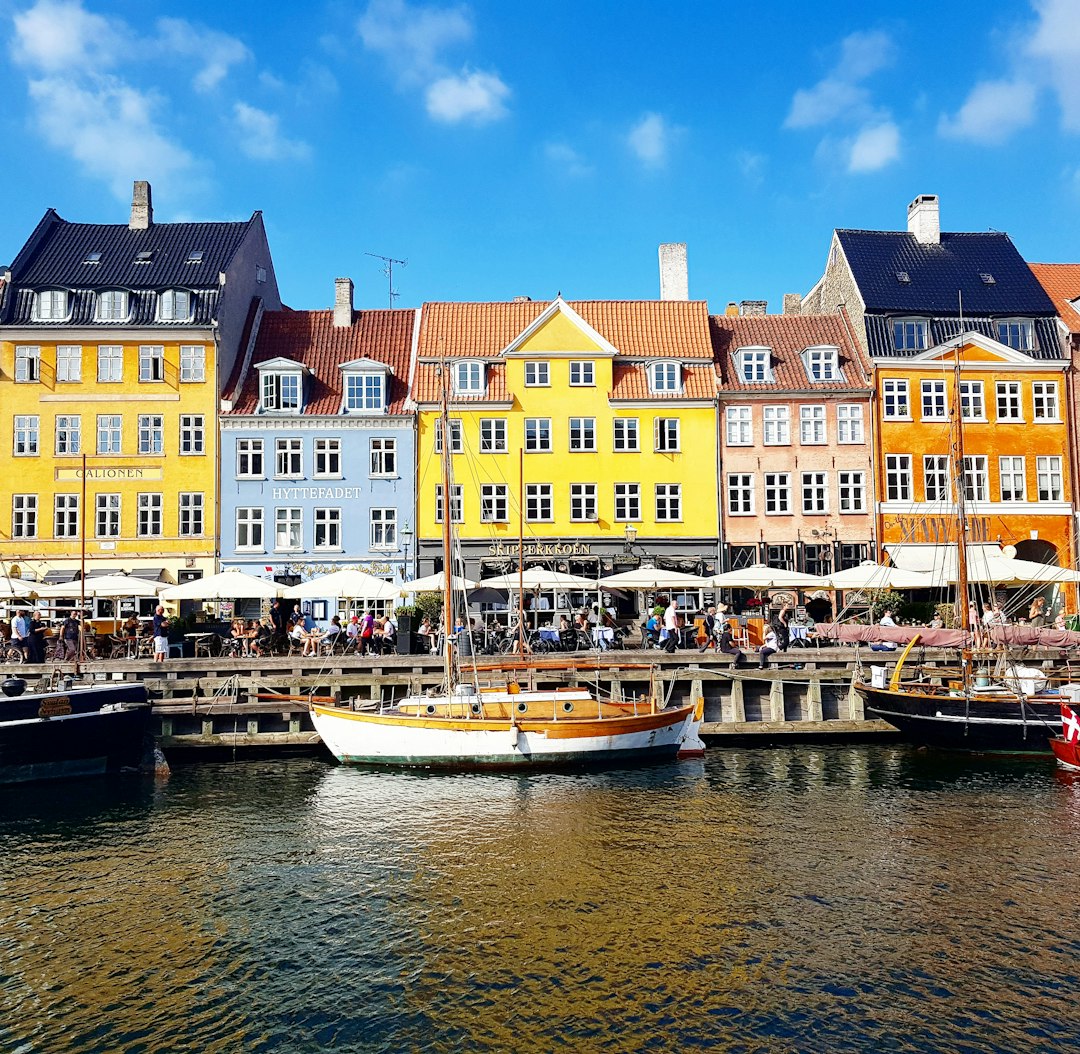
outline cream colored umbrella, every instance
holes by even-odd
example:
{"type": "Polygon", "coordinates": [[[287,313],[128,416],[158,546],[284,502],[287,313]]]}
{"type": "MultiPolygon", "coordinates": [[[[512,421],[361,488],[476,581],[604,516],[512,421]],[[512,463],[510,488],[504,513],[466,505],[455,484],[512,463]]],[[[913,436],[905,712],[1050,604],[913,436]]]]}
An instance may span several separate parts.
{"type": "Polygon", "coordinates": [[[662,589],[698,589],[710,587],[709,579],[673,570],[669,570],[648,566],[638,568],[608,576],[599,580],[600,588],[644,591],[662,589]]]}
{"type": "Polygon", "coordinates": [[[27,597],[39,594],[44,585],[43,583],[7,577],[0,577],[0,599],[11,599],[27,597]]]}
{"type": "Polygon", "coordinates": [[[799,572],[757,564],[751,566],[718,574],[709,579],[705,580],[705,584],[713,588],[744,588],[754,590],[777,589],[818,589],[826,587],[828,579],[799,572]]]}
{"type": "MultiPolygon", "coordinates": [[[[401,584],[398,588],[398,592],[404,594],[413,594],[421,592],[440,591],[445,589],[446,581],[445,572],[441,571],[428,576],[401,584]]],[[[452,579],[452,587],[455,591],[470,590],[476,588],[478,583],[462,576],[454,575],[452,579]]]]}
{"type": "Polygon", "coordinates": [[[827,590],[894,589],[933,588],[936,583],[933,576],[929,574],[886,565],[881,565],[871,561],[866,561],[854,566],[822,577],[827,584],[820,587],[827,590]]]}
{"type": "Polygon", "coordinates": [[[477,585],[484,587],[515,590],[519,588],[529,589],[596,590],[598,586],[596,580],[549,570],[541,566],[533,566],[521,572],[513,572],[491,578],[481,580],[477,585]]]}
{"type": "Polygon", "coordinates": [[[161,599],[169,602],[181,600],[226,600],[271,598],[281,596],[285,587],[278,583],[237,570],[227,570],[217,574],[168,587],[159,594],[161,599]]]}
{"type": "Polygon", "coordinates": [[[290,599],[337,597],[347,599],[360,599],[383,600],[396,598],[401,591],[401,587],[357,569],[343,569],[285,589],[282,595],[290,599]]]}
{"type": "Polygon", "coordinates": [[[167,587],[167,583],[117,573],[93,577],[89,577],[83,581],[73,581],[43,585],[37,590],[39,597],[77,597],[81,595],[88,597],[134,598],[155,596],[167,587]]]}

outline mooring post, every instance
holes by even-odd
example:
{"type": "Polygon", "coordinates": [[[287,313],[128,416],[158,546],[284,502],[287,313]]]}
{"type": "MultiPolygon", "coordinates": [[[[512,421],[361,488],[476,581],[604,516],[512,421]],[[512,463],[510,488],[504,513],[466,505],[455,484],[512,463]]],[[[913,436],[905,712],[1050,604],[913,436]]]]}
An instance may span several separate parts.
{"type": "Polygon", "coordinates": [[[746,723],[743,680],[736,677],[730,683],[730,692],[726,701],[722,699],[721,712],[721,720],[725,723],[746,723]]]}
{"type": "Polygon", "coordinates": [[[784,682],[778,678],[772,681],[769,698],[770,720],[774,722],[781,723],[786,720],[784,700],[784,682]]]}
{"type": "Polygon", "coordinates": [[[821,684],[819,678],[813,678],[807,682],[806,712],[808,721],[820,723],[823,719],[821,684]]]}

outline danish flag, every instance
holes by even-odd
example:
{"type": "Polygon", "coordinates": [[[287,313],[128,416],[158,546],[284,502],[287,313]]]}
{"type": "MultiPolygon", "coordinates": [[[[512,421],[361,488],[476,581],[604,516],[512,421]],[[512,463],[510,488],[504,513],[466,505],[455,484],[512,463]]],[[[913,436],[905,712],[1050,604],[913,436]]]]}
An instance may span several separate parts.
{"type": "Polygon", "coordinates": [[[1063,735],[1066,741],[1071,743],[1076,742],[1080,742],[1080,719],[1074,711],[1065,703],[1060,703],[1061,714],[1063,729],[1063,735]]]}

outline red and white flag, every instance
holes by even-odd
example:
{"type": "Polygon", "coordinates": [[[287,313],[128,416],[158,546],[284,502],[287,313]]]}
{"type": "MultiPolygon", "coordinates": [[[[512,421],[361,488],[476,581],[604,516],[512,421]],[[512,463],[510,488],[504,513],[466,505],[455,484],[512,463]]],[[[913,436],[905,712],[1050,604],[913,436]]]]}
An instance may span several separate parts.
{"type": "Polygon", "coordinates": [[[1062,733],[1066,741],[1071,743],[1076,742],[1080,742],[1080,718],[1066,703],[1060,703],[1060,708],[1063,728],[1062,733]]]}

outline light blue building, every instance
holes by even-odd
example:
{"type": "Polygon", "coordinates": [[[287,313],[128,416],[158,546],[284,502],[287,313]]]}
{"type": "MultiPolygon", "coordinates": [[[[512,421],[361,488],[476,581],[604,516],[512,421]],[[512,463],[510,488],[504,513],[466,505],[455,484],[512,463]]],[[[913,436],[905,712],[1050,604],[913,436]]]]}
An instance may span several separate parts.
{"type": "MultiPolygon", "coordinates": [[[[334,309],[322,311],[274,311],[252,318],[248,350],[227,384],[221,417],[220,558],[222,569],[233,568],[292,585],[347,568],[357,568],[388,581],[400,582],[410,576],[415,508],[415,414],[409,402],[409,374],[418,312],[411,310],[353,310],[351,279],[337,279],[334,309]]],[[[317,622],[336,614],[334,597],[304,602],[317,622]]],[[[237,609],[245,615],[257,615],[257,601],[237,609]]],[[[356,603],[382,611],[385,603],[356,603]]]]}

